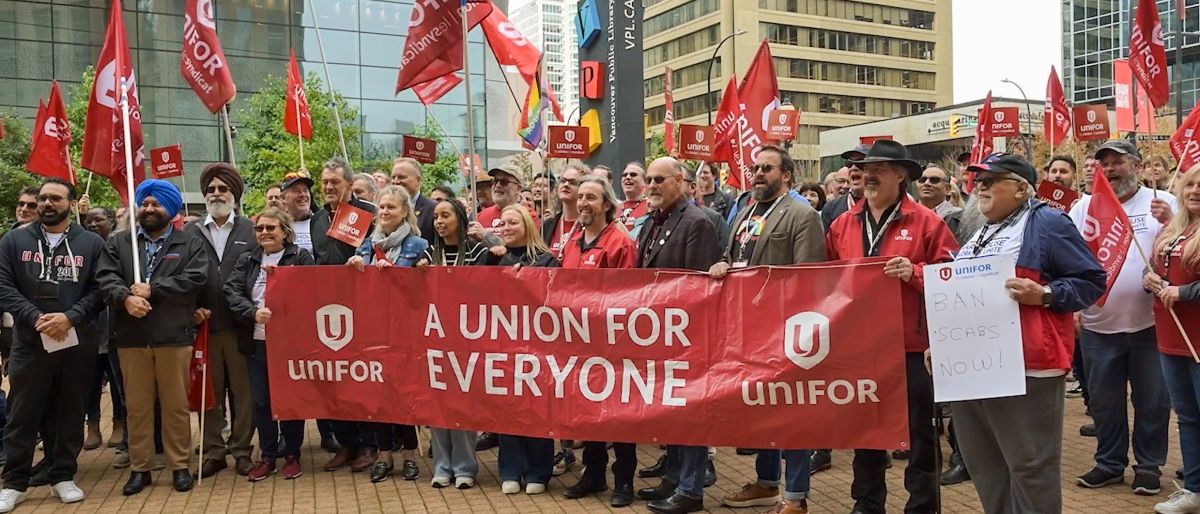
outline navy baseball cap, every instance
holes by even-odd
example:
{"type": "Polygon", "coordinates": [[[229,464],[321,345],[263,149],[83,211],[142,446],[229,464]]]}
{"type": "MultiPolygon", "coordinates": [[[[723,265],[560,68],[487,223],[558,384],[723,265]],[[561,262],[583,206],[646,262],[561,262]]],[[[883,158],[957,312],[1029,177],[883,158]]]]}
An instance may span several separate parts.
{"type": "Polygon", "coordinates": [[[1009,173],[1013,173],[1023,178],[1032,185],[1036,185],[1038,181],[1037,173],[1033,166],[1023,157],[1014,154],[1002,153],[992,153],[981,163],[970,164],[967,168],[967,172],[1009,173]]]}

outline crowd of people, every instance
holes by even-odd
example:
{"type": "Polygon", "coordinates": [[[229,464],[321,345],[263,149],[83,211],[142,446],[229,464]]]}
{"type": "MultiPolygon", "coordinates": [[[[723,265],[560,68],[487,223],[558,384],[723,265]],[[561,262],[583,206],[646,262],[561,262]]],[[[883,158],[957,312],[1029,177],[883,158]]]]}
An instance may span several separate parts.
{"type": "MultiPolygon", "coordinates": [[[[1061,512],[1064,397],[1083,394],[1095,424],[1080,431],[1097,437],[1096,466],[1077,477],[1079,487],[1099,488],[1124,482],[1131,440],[1134,457],[1132,494],[1159,495],[1172,406],[1179,422],[1183,485],[1155,508],[1162,513],[1200,513],[1200,368],[1181,332],[1200,333],[1200,171],[1171,173],[1161,156],[1144,160],[1136,145],[1120,140],[1106,142],[1079,167],[1071,156],[1055,156],[1039,171],[1022,155],[998,153],[974,163],[961,155],[956,169],[916,162],[899,142],[883,140],[842,153],[845,164],[819,184],[797,183],[798,166],[784,149],[767,144],[757,149],[749,191],[733,196],[720,189],[715,168],[664,157],[614,170],[574,162],[531,178],[512,165],[492,167],[465,198],[449,186],[424,187],[420,162],[399,157],[389,172],[356,173],[338,157],[324,164],[316,180],[303,170],[266,189],[266,208],[249,217],[240,202],[246,186],[234,166],[218,162],[205,167],[199,179],[206,207],[203,216],[185,220],[181,192],[169,181],[145,180],[130,202],[137,222],[130,226],[125,211],[91,208],[71,184],[53,178],[20,193],[16,225],[0,241],[0,308],[5,314],[3,359],[10,389],[2,407],[4,467],[0,512],[12,511],[36,486],[49,485],[64,504],[85,500],[75,481],[79,453],[105,445],[118,449],[113,466],[131,470],[122,493],[133,496],[152,486],[152,471],[169,469],[174,490],[190,491],[195,475],[210,478],[230,467],[251,482],[301,477],[305,420],[272,419],[267,332],[266,284],[279,266],[337,265],[354,267],[513,266],[580,268],[668,268],[694,270],[719,280],[740,269],[869,257],[887,257],[883,273],[901,283],[902,332],[878,345],[901,345],[905,352],[910,447],[906,451],[856,450],[853,458],[852,513],[883,513],[887,500],[885,469],[905,460],[906,512],[937,512],[939,486],[972,481],[986,513],[1061,512]],[[1004,286],[1020,313],[1027,393],[1021,396],[935,405],[924,311],[924,266],[997,255],[1013,256],[1018,271],[1004,286]],[[1113,287],[1084,241],[1094,158],[1130,217],[1136,240],[1113,287]],[[190,436],[191,402],[189,364],[196,335],[207,336],[214,396],[197,442],[190,436]],[[374,214],[374,224],[359,247],[326,235],[338,210],[345,205],[374,214]],[[1086,194],[1066,213],[1034,197],[1042,179],[1086,194]],[[951,455],[942,471],[936,417],[948,417],[951,455]],[[104,441],[99,413],[105,383],[113,402],[109,439],[104,441]],[[192,473],[190,453],[198,442],[199,467],[192,473]],[[1131,400],[1135,419],[1130,437],[1126,403],[1131,400]],[[325,201],[315,209],[314,188],[325,201]],[[39,440],[45,456],[34,463],[39,440]]],[[[418,426],[316,419],[321,448],[331,454],[323,471],[369,472],[371,481],[416,480],[428,472],[432,488],[475,488],[479,450],[496,447],[503,494],[544,494],[553,477],[584,466],[576,481],[558,494],[577,499],[606,493],[613,508],[643,500],[654,513],[686,513],[704,509],[704,489],[718,480],[710,447],[670,445],[656,464],[638,471],[635,441],[571,441],[428,427],[432,465],[425,471],[418,462],[418,426]],[[634,490],[635,476],[661,479],[654,487],[634,490]]],[[[726,507],[771,507],[774,513],[801,514],[809,510],[810,476],[833,466],[830,449],[738,449],[739,455],[754,455],[756,478],[720,500],[726,507]]]]}

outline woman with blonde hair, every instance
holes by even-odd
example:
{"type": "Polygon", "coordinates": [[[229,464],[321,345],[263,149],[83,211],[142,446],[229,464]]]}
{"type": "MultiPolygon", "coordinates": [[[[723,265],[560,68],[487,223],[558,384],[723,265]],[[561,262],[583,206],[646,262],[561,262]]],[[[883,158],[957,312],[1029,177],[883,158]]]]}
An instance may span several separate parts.
{"type": "Polygon", "coordinates": [[[1183,464],[1183,488],[1170,495],[1167,501],[1156,505],[1155,512],[1162,513],[1200,512],[1200,392],[1200,365],[1193,360],[1192,351],[1176,323],[1176,318],[1186,334],[1195,342],[1200,334],[1200,234],[1196,233],[1200,225],[1200,164],[1176,179],[1175,193],[1180,207],[1160,233],[1153,248],[1152,269],[1144,275],[1143,288],[1159,298],[1154,304],[1155,327],[1162,371],[1176,416],[1183,464]]]}
{"type": "Polygon", "coordinates": [[[501,213],[501,238],[507,250],[506,254],[499,259],[499,265],[550,266],[555,262],[555,258],[540,235],[531,215],[525,207],[518,204],[506,206],[501,213]]]}

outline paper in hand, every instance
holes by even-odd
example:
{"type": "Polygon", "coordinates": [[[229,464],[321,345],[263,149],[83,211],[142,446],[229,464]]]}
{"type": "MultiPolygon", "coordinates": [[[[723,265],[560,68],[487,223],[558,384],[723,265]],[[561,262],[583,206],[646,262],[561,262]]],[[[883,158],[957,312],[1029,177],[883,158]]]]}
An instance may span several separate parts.
{"type": "Polygon", "coordinates": [[[78,335],[75,328],[71,327],[68,331],[65,337],[61,340],[56,340],[48,336],[44,333],[40,334],[44,349],[49,353],[51,353],[79,345],[78,335]]]}

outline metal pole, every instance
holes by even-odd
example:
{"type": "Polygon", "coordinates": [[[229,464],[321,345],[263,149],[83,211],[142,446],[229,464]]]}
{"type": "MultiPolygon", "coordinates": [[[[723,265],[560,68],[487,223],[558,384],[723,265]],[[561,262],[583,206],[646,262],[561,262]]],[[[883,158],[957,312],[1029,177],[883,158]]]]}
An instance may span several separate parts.
{"type": "Polygon", "coordinates": [[[464,155],[461,149],[456,145],[451,137],[437,118],[427,106],[426,109],[427,119],[432,121],[434,124],[441,132],[445,136],[447,141],[456,153],[461,157],[464,155]]]}
{"type": "MultiPolygon", "coordinates": [[[[123,70],[118,69],[114,73],[120,82],[121,92],[122,129],[124,138],[125,172],[126,189],[128,197],[127,210],[127,215],[129,219],[129,229],[132,234],[136,234],[137,223],[136,218],[136,212],[137,208],[134,204],[135,192],[133,181],[133,161],[129,123],[128,84],[123,76],[123,70]]],[[[137,245],[137,237],[131,236],[133,283],[138,283],[142,282],[141,260],[137,245]]]]}
{"type": "MultiPolygon", "coordinates": [[[[463,57],[463,67],[465,78],[464,84],[466,97],[466,117],[468,141],[467,140],[468,152],[466,157],[468,164],[468,170],[471,192],[471,201],[475,202],[478,197],[476,183],[478,178],[475,173],[475,148],[473,118],[473,107],[472,100],[469,50],[470,46],[468,39],[469,28],[466,2],[462,2],[460,9],[461,13],[463,57]]],[[[468,215],[471,221],[475,221],[476,217],[475,208],[468,215]]]]}
{"type": "Polygon", "coordinates": [[[222,113],[225,136],[226,136],[230,164],[235,168],[237,167],[236,158],[234,152],[234,145],[232,137],[231,123],[229,119],[228,104],[222,107],[222,113]]]}
{"type": "Polygon", "coordinates": [[[706,104],[708,112],[708,124],[713,125],[713,110],[711,94],[712,92],[711,74],[714,62],[720,49],[727,40],[739,35],[745,34],[746,30],[738,30],[722,38],[714,50],[712,55],[708,63],[706,78],[707,85],[706,104]]]}
{"type": "Polygon", "coordinates": [[[333,110],[343,159],[349,159],[338,108],[332,87],[331,78],[320,32],[317,12],[314,5],[313,0],[308,0],[309,8],[312,14],[315,32],[317,37],[319,51],[325,74],[327,88],[329,89],[330,95],[330,105],[333,110]]]}
{"type": "Polygon", "coordinates": [[[1028,98],[1020,85],[1015,82],[1008,79],[1003,79],[1002,82],[1008,83],[1014,85],[1021,94],[1024,101],[1027,112],[1027,135],[1022,136],[1023,143],[1026,148],[1027,159],[1032,163],[1034,159],[1034,151],[1028,136],[1033,134],[1032,121],[1032,112],[1028,98]]]}
{"type": "Polygon", "coordinates": [[[301,113],[298,98],[295,104],[297,127],[297,136],[299,147],[300,171],[307,171],[306,165],[304,159],[304,150],[301,120],[301,113]]]}
{"type": "Polygon", "coordinates": [[[1180,9],[1175,19],[1176,28],[1174,41],[1175,47],[1174,57],[1175,65],[1174,73],[1175,105],[1176,128],[1182,126],[1183,117],[1182,100],[1182,48],[1184,44],[1184,11],[1180,9]]]}

